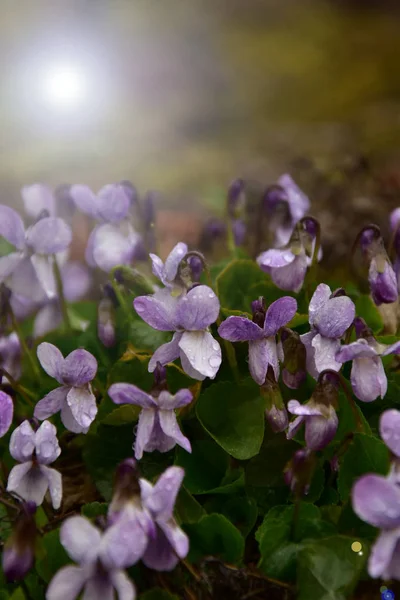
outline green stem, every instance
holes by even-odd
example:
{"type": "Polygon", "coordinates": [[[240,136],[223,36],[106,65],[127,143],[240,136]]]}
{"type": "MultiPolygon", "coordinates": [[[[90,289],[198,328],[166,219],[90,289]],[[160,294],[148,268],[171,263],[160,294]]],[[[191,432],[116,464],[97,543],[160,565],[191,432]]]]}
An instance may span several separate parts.
{"type": "Polygon", "coordinates": [[[72,334],[72,328],[71,323],[69,318],[68,309],[65,297],[63,288],[63,284],[61,274],[57,260],[56,256],[54,256],[54,273],[56,281],[58,297],[65,326],[68,334],[72,334]]]}
{"type": "Polygon", "coordinates": [[[124,315],[129,322],[132,317],[132,312],[129,310],[124,297],[122,293],[118,283],[115,279],[115,273],[121,266],[117,266],[112,268],[109,275],[110,277],[110,282],[115,294],[122,311],[123,311],[124,315]]]}
{"type": "MultiPolygon", "coordinates": [[[[9,312],[11,318],[12,326],[18,337],[21,347],[23,351],[27,357],[31,365],[34,375],[39,382],[40,380],[40,372],[38,364],[36,359],[30,349],[29,349],[24,336],[17,320],[14,314],[10,304],[9,304],[8,308],[9,312]]],[[[9,378],[9,375],[6,376],[9,378]]]]}
{"type": "Polygon", "coordinates": [[[21,395],[30,406],[32,406],[35,404],[32,402],[35,398],[35,394],[26,388],[21,385],[2,367],[0,367],[0,373],[7,378],[9,384],[15,391],[21,395]]]}

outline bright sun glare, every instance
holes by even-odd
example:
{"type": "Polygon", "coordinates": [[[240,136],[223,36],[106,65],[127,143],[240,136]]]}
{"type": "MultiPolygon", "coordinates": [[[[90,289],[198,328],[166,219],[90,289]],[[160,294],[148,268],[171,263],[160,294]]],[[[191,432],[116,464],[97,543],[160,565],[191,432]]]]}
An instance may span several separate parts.
{"type": "Polygon", "coordinates": [[[43,92],[46,103],[57,108],[69,109],[81,104],[84,99],[86,90],[85,87],[84,75],[76,65],[61,64],[59,65],[54,65],[47,70],[44,74],[43,81],[43,92]]]}

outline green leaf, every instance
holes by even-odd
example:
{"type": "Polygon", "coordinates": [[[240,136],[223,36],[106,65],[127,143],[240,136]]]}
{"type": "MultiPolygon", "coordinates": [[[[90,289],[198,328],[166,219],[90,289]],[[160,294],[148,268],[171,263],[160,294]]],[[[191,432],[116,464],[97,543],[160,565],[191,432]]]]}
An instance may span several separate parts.
{"type": "Polygon", "coordinates": [[[138,419],[141,409],[141,407],[127,404],[125,405],[119,406],[110,412],[101,422],[106,425],[118,426],[130,423],[135,423],[138,419]]]}
{"type": "Polygon", "coordinates": [[[82,515],[90,519],[93,519],[99,516],[105,515],[107,514],[108,506],[106,503],[101,503],[97,501],[85,504],[81,509],[82,515]]]}
{"type": "Polygon", "coordinates": [[[338,482],[338,490],[343,501],[347,500],[354,482],[357,478],[366,473],[377,473],[385,475],[389,472],[389,451],[382,441],[374,437],[364,434],[356,433],[350,445],[341,462],[339,471],[338,482]]]}
{"type": "Polygon", "coordinates": [[[206,493],[214,489],[219,487],[226,472],[229,458],[225,451],[212,439],[208,438],[203,440],[194,440],[191,442],[192,450],[190,454],[177,446],[175,463],[185,469],[185,486],[191,493],[196,494],[206,493]]]}
{"type": "Polygon", "coordinates": [[[41,541],[43,558],[36,561],[36,570],[40,577],[41,577],[47,584],[57,571],[62,567],[71,562],[71,560],[64,549],[60,542],[59,535],[59,530],[54,530],[42,536],[41,541]]]}
{"type": "Polygon", "coordinates": [[[240,561],[244,552],[244,538],[236,527],[225,517],[220,514],[210,514],[202,518],[198,523],[184,526],[191,542],[190,547],[189,560],[195,562],[206,555],[211,555],[216,556],[228,562],[235,563],[240,561]]]}
{"type": "Polygon", "coordinates": [[[175,506],[175,515],[179,523],[196,523],[205,515],[205,511],[201,505],[197,501],[187,490],[183,485],[179,492],[175,506]]]}
{"type": "Polygon", "coordinates": [[[169,593],[167,591],[157,587],[144,593],[139,596],[139,600],[179,600],[179,597],[177,595],[169,593]]]}
{"type": "Polygon", "coordinates": [[[125,331],[124,337],[131,340],[136,350],[150,351],[153,352],[161,345],[170,341],[171,339],[171,333],[156,330],[143,321],[134,319],[129,324],[129,336],[126,335],[126,323],[124,327],[125,331]]]}
{"type": "Polygon", "coordinates": [[[225,309],[232,309],[238,311],[249,311],[253,299],[249,295],[249,288],[254,285],[266,281],[266,276],[253,260],[241,260],[233,260],[216,278],[216,289],[221,305],[225,309]]]}
{"type": "Polygon", "coordinates": [[[364,543],[362,554],[353,551],[351,547],[355,537],[333,536],[323,539],[311,541],[299,551],[297,576],[298,600],[345,600],[349,597],[355,586],[363,569],[368,553],[368,549],[364,543]]]}
{"type": "Polygon", "coordinates": [[[383,326],[383,321],[378,309],[369,295],[361,295],[354,299],[356,310],[356,314],[364,319],[369,327],[376,333],[382,330],[383,326]]]}
{"type": "Polygon", "coordinates": [[[250,458],[258,454],[262,443],[264,432],[264,402],[259,393],[259,387],[249,378],[237,384],[233,382],[221,382],[211,385],[200,397],[197,403],[196,412],[199,419],[204,428],[215,440],[225,450],[232,456],[241,460],[250,458]]]}

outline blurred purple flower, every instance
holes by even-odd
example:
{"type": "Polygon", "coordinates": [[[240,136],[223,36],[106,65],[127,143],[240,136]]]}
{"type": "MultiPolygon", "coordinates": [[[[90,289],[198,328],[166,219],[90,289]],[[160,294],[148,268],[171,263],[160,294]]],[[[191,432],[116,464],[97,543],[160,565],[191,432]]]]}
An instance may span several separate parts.
{"type": "Polygon", "coordinates": [[[150,254],[150,258],[152,262],[152,273],[167,287],[172,288],[176,286],[181,287],[181,283],[176,281],[180,264],[182,260],[188,252],[188,248],[185,243],[179,242],[171,251],[164,264],[161,258],[154,254],[150,254]]]}
{"type": "Polygon", "coordinates": [[[47,185],[39,183],[29,185],[25,186],[21,189],[21,193],[24,205],[24,208],[27,215],[36,220],[44,213],[51,217],[56,217],[56,212],[55,199],[51,190],[47,185]]]}
{"type": "Polygon", "coordinates": [[[141,557],[132,551],[133,545],[127,543],[132,532],[128,529],[121,538],[121,530],[113,526],[102,532],[83,516],[73,516],[63,522],[60,531],[60,541],[69,555],[80,566],[65,566],[58,571],[49,584],[46,595],[46,600],[76,599],[82,590],[86,599],[114,598],[114,589],[119,600],[134,600],[136,594],[134,586],[123,569],[131,566],[141,557]]]}
{"type": "Polygon", "coordinates": [[[9,539],[5,543],[2,555],[2,568],[7,581],[11,582],[22,580],[32,567],[34,562],[35,544],[37,536],[37,531],[35,519],[36,504],[32,502],[24,502],[21,507],[21,511],[17,519],[12,533],[9,539]]]}
{"type": "MultiPolygon", "coordinates": [[[[357,398],[364,402],[371,402],[375,400],[379,397],[383,398],[387,390],[387,379],[383,365],[380,357],[392,354],[400,354],[400,341],[390,345],[386,345],[378,343],[373,336],[371,331],[367,328],[366,336],[361,337],[356,341],[346,346],[342,346],[335,355],[335,361],[342,363],[352,360],[351,379],[352,389],[357,398]]],[[[355,321],[357,332],[357,323],[363,320],[357,318],[355,321]]]]}
{"type": "Polygon", "coordinates": [[[142,559],[144,564],[148,567],[160,571],[171,571],[178,564],[179,560],[185,558],[189,550],[189,539],[173,518],[173,511],[177,495],[184,476],[184,471],[179,467],[174,466],[167,469],[159,478],[154,486],[144,479],[140,480],[143,504],[149,512],[155,524],[155,537],[150,540],[142,559]]]}
{"type": "MultiPolygon", "coordinates": [[[[157,349],[150,360],[148,368],[150,372],[154,371],[159,361],[164,366],[180,357],[183,369],[191,377],[198,380],[202,380],[206,377],[213,379],[218,371],[221,363],[221,347],[208,330],[209,326],[218,318],[220,307],[219,300],[213,291],[208,286],[200,285],[192,288],[187,294],[178,297],[171,295],[170,288],[165,288],[151,295],[137,297],[133,302],[135,310],[142,319],[153,328],[162,331],[175,331],[171,342],[164,344],[157,349]]],[[[167,267],[168,258],[165,267],[167,267]]]]}
{"type": "Polygon", "coordinates": [[[22,464],[13,467],[8,478],[7,491],[16,493],[26,501],[34,502],[37,506],[41,505],[48,488],[52,500],[52,504],[55,509],[60,508],[62,496],[62,478],[59,472],[47,466],[56,460],[61,452],[58,442],[56,426],[45,420],[35,432],[27,419],[22,424],[13,431],[10,440],[10,452],[13,458],[22,464]]]}
{"type": "Polygon", "coordinates": [[[69,430],[75,433],[87,433],[87,432],[97,413],[96,399],[92,391],[90,383],[95,377],[97,370],[97,362],[94,356],[83,349],[74,350],[65,359],[57,347],[49,343],[44,342],[38,346],[37,351],[38,358],[43,368],[49,376],[55,378],[62,386],[53,390],[37,403],[33,415],[40,420],[45,419],[60,411],[63,424],[69,430]]]}
{"type": "MultiPolygon", "coordinates": [[[[14,332],[13,332],[7,336],[0,337],[0,366],[4,368],[15,380],[19,380],[21,373],[21,349],[18,335],[14,332]]],[[[3,381],[7,381],[7,377],[3,377],[3,381]]]]}
{"type": "Polygon", "coordinates": [[[379,425],[379,429],[380,435],[386,445],[397,458],[400,458],[400,411],[393,409],[388,409],[381,414],[379,425]]]}
{"type": "Polygon", "coordinates": [[[135,443],[135,457],[138,461],[143,455],[143,451],[150,452],[157,450],[161,452],[166,452],[172,449],[177,444],[184,448],[187,452],[191,452],[191,446],[189,440],[182,433],[176,419],[175,410],[190,403],[193,398],[192,393],[187,389],[181,389],[174,395],[164,390],[156,397],[141,390],[136,386],[126,383],[116,383],[109,388],[108,393],[115,404],[133,404],[142,408],[139,418],[135,443]]]}
{"type": "Polygon", "coordinates": [[[95,227],[89,238],[86,250],[86,260],[90,267],[98,267],[107,272],[119,264],[130,264],[134,256],[140,237],[134,230],[130,224],[128,218],[131,206],[132,196],[123,184],[111,184],[103,187],[96,196],[87,185],[72,185],[70,192],[78,209],[101,223],[95,227]]]}
{"type": "Polygon", "coordinates": [[[377,226],[371,225],[363,229],[359,235],[360,245],[363,255],[369,264],[369,273],[368,278],[372,297],[376,305],[378,306],[384,303],[392,303],[396,301],[398,296],[397,281],[395,273],[386,252],[380,230],[377,226]]]}
{"type": "Polygon", "coordinates": [[[42,218],[25,231],[23,223],[19,214],[9,207],[0,204],[0,235],[16,247],[17,251],[0,258],[0,282],[6,282],[8,287],[16,294],[29,298],[35,302],[41,302],[45,297],[52,298],[56,295],[56,284],[53,271],[53,255],[63,251],[71,244],[72,234],[70,228],[62,219],[53,217],[42,218]]]}
{"type": "Polygon", "coordinates": [[[328,285],[322,283],[316,288],[309,305],[309,322],[311,326],[311,331],[300,336],[302,342],[306,348],[307,358],[307,370],[314,379],[318,379],[318,374],[327,369],[339,371],[342,363],[336,360],[336,354],[340,348],[340,339],[353,322],[355,315],[355,306],[351,299],[344,295],[333,295],[328,285]]]}
{"type": "Polygon", "coordinates": [[[249,341],[249,367],[251,376],[260,385],[264,384],[269,364],[272,368],[277,381],[279,377],[279,365],[276,335],[281,327],[287,324],[295,315],[297,308],[297,301],[290,297],[282,297],[271,304],[267,311],[260,301],[253,302],[253,321],[246,317],[230,316],[219,326],[218,332],[222,338],[232,342],[243,341],[249,341]]]}
{"type": "Polygon", "coordinates": [[[13,418],[14,407],[12,398],[7,394],[3,391],[0,390],[0,438],[4,436],[8,431],[11,425],[13,418]]]}

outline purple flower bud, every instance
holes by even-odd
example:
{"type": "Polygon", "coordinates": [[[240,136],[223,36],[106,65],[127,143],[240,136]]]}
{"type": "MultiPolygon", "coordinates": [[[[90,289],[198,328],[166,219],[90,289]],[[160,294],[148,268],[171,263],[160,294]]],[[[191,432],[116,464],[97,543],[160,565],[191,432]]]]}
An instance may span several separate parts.
{"type": "Polygon", "coordinates": [[[282,349],[284,355],[282,377],[286,386],[292,389],[296,389],[302,384],[306,377],[306,349],[302,342],[298,333],[283,327],[281,335],[282,349]]]}
{"type": "Polygon", "coordinates": [[[265,382],[260,388],[260,392],[265,402],[266,407],[265,412],[266,417],[271,427],[274,432],[283,432],[288,426],[288,416],[281,394],[279,386],[276,381],[272,367],[269,365],[265,382]]]}
{"type": "Polygon", "coordinates": [[[231,224],[235,246],[241,246],[244,242],[246,234],[246,225],[242,219],[234,219],[231,224]]]}
{"type": "Polygon", "coordinates": [[[226,232],[226,227],[224,222],[220,220],[216,219],[211,219],[207,221],[204,227],[203,236],[209,238],[218,238],[224,236],[226,232]]]}
{"type": "Polygon", "coordinates": [[[274,211],[279,207],[284,206],[289,216],[288,194],[285,189],[281,185],[274,184],[267,188],[264,193],[263,198],[263,203],[264,207],[269,214],[274,211]]]}
{"type": "Polygon", "coordinates": [[[359,235],[359,241],[362,253],[369,266],[369,271],[368,278],[372,297],[376,305],[378,306],[384,303],[392,303],[396,301],[398,296],[398,292],[396,275],[391,264],[386,252],[380,230],[376,225],[370,225],[362,230],[359,235]]]}
{"type": "Polygon", "coordinates": [[[115,310],[113,302],[110,298],[106,297],[100,301],[98,308],[98,323],[97,325],[98,337],[105,347],[109,348],[114,346],[116,342],[115,323],[115,310]]]}
{"type": "Polygon", "coordinates": [[[203,262],[200,257],[195,255],[191,255],[188,259],[188,263],[190,267],[191,271],[191,277],[193,282],[199,282],[203,268],[203,262]]]}
{"type": "Polygon", "coordinates": [[[308,448],[301,448],[295,452],[295,453],[284,469],[284,478],[285,482],[290,488],[292,492],[299,496],[306,495],[308,494],[315,466],[315,456],[308,448]]]}
{"type": "Polygon", "coordinates": [[[12,398],[7,394],[3,391],[0,391],[0,437],[2,437],[6,434],[10,427],[12,422],[13,416],[13,410],[14,408],[12,398]]]}
{"type": "Polygon", "coordinates": [[[131,502],[135,503],[140,501],[140,496],[141,492],[139,482],[139,471],[136,460],[129,458],[123,461],[117,466],[114,483],[114,491],[110,507],[110,514],[119,513],[124,507],[126,503],[131,502]]]}
{"type": "Polygon", "coordinates": [[[138,199],[138,196],[137,191],[133,184],[129,181],[127,180],[123,180],[118,183],[123,187],[123,188],[126,194],[129,198],[130,204],[132,206],[137,203],[138,199]]]}
{"type": "Polygon", "coordinates": [[[36,506],[33,502],[23,503],[22,511],[15,524],[14,530],[11,536],[5,545],[2,556],[2,568],[8,582],[17,581],[23,579],[28,572],[33,567],[35,544],[37,533],[36,525],[34,517],[36,510],[36,506]]]}
{"type": "Polygon", "coordinates": [[[159,362],[158,361],[155,369],[154,372],[154,388],[158,390],[165,389],[167,389],[167,376],[166,367],[164,366],[159,362]]]}
{"type": "Polygon", "coordinates": [[[237,179],[232,182],[228,188],[227,199],[228,213],[230,217],[235,219],[242,214],[244,208],[245,202],[245,185],[243,179],[237,179]]]}

